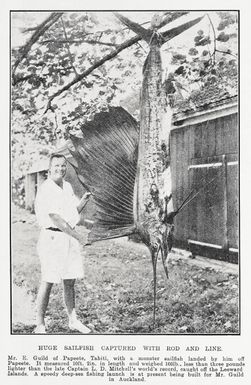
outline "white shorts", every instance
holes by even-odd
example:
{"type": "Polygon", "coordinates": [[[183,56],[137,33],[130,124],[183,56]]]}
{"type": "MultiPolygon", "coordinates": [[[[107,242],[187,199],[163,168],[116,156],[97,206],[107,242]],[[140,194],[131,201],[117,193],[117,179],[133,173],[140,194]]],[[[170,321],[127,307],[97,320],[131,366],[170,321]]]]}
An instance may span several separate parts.
{"type": "Polygon", "coordinates": [[[75,239],[62,232],[42,229],[40,235],[37,246],[38,255],[39,255],[41,266],[42,281],[54,283],[59,283],[61,279],[71,279],[82,278],[84,274],[82,256],[81,258],[79,242],[75,239]]]}

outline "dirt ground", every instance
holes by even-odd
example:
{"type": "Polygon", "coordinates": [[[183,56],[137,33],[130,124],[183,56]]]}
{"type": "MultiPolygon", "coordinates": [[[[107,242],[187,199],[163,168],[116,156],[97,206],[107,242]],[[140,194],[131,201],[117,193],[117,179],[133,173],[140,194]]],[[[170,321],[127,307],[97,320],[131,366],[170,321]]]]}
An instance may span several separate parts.
{"type": "MultiPolygon", "coordinates": [[[[130,241],[126,238],[119,239],[99,242],[82,250],[85,278],[77,281],[76,290],[77,313],[81,321],[91,329],[92,333],[103,334],[163,334],[231,334],[239,333],[238,286],[238,267],[232,264],[212,262],[198,256],[194,259],[190,259],[182,250],[176,250],[171,254],[168,264],[170,279],[166,279],[160,260],[158,264],[157,307],[156,325],[153,330],[153,278],[150,254],[144,245],[130,241]]],[[[40,266],[36,251],[36,244],[39,232],[34,216],[26,211],[13,207],[12,212],[12,333],[17,334],[31,334],[35,326],[35,301],[40,279],[40,266]]],[[[67,317],[62,297],[62,288],[60,284],[53,287],[46,318],[48,333],[55,334],[73,334],[67,327],[67,317]]]]}

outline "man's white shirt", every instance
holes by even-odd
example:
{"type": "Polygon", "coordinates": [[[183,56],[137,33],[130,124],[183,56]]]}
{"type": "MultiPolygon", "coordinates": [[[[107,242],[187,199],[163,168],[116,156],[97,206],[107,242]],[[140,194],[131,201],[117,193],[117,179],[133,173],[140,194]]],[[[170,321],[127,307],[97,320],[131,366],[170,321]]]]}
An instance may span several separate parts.
{"type": "Polygon", "coordinates": [[[49,216],[49,214],[58,214],[63,219],[67,222],[74,228],[79,221],[79,214],[77,208],[79,201],[75,195],[72,188],[71,184],[63,180],[63,184],[62,188],[57,185],[52,179],[49,178],[39,187],[35,201],[35,209],[37,220],[41,228],[55,227],[55,226],[49,216]]]}

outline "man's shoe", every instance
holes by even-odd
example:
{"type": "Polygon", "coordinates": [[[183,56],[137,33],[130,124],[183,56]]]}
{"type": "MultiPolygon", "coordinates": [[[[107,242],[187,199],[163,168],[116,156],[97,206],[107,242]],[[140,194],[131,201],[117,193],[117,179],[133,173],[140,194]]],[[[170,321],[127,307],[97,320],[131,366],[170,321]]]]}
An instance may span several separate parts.
{"type": "Polygon", "coordinates": [[[92,331],[89,328],[84,325],[78,320],[76,319],[77,320],[69,321],[69,329],[73,330],[78,331],[83,334],[88,334],[92,331]]]}
{"type": "Polygon", "coordinates": [[[38,334],[46,334],[45,325],[41,324],[43,325],[37,325],[33,332],[33,333],[38,334]]]}

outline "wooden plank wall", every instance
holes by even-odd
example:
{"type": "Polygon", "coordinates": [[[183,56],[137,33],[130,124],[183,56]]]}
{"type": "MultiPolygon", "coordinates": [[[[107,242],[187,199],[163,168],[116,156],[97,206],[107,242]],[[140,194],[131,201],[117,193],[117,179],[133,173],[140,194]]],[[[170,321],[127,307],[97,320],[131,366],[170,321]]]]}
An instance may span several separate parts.
{"type": "Polygon", "coordinates": [[[177,240],[187,244],[187,239],[191,239],[223,246],[225,235],[227,238],[229,248],[238,248],[238,139],[237,114],[233,114],[196,124],[174,129],[171,134],[171,156],[172,178],[174,205],[175,209],[179,206],[193,188],[198,188],[209,181],[216,176],[216,179],[207,190],[201,192],[198,197],[190,204],[186,206],[176,218],[175,223],[175,236],[177,240]],[[224,212],[227,212],[226,225],[226,234],[224,235],[224,212]],[[226,159],[226,179],[224,183],[224,172],[223,159],[226,159]],[[208,163],[213,165],[209,167],[197,166],[191,167],[191,165],[202,165],[208,163]],[[215,167],[213,166],[215,162],[222,162],[221,166],[215,167]]]}

